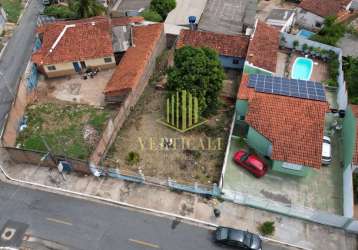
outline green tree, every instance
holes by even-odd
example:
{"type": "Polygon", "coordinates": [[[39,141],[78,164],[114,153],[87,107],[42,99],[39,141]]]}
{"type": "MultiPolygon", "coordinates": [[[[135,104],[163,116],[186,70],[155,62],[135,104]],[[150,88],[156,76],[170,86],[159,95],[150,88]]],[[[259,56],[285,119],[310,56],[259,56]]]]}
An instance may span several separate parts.
{"type": "Polygon", "coordinates": [[[155,22],[162,22],[163,20],[161,16],[155,11],[150,9],[146,9],[148,10],[144,10],[141,14],[141,16],[143,16],[145,20],[155,22]]]}
{"type": "Polygon", "coordinates": [[[325,19],[323,28],[315,35],[310,39],[316,41],[326,44],[330,45],[335,46],[339,40],[343,37],[347,29],[345,25],[336,21],[336,17],[334,16],[330,16],[325,19]]]}
{"type": "Polygon", "coordinates": [[[176,0],[152,0],[150,4],[150,8],[151,10],[156,12],[161,16],[163,20],[165,20],[169,12],[175,8],[176,6],[176,0]]]}
{"type": "Polygon", "coordinates": [[[350,101],[354,104],[358,104],[358,57],[354,57],[348,56],[350,57],[345,58],[343,62],[343,67],[346,83],[347,81],[347,89],[350,101]]]}
{"type": "Polygon", "coordinates": [[[208,48],[195,48],[188,46],[186,46],[176,50],[174,58],[174,67],[168,70],[168,80],[167,89],[170,91],[186,90],[194,96],[198,98],[201,114],[205,116],[215,113],[220,103],[219,98],[219,94],[222,88],[225,76],[224,71],[219,60],[218,54],[213,50],[208,48]]]}
{"type": "Polygon", "coordinates": [[[62,19],[74,18],[75,16],[75,14],[69,7],[60,5],[58,6],[54,5],[50,5],[50,6],[45,7],[44,12],[45,15],[50,16],[51,16],[62,19]]]}
{"type": "Polygon", "coordinates": [[[74,0],[70,2],[70,9],[75,13],[75,17],[79,19],[92,17],[95,16],[102,15],[105,11],[105,9],[103,5],[95,0],[74,0]]]}

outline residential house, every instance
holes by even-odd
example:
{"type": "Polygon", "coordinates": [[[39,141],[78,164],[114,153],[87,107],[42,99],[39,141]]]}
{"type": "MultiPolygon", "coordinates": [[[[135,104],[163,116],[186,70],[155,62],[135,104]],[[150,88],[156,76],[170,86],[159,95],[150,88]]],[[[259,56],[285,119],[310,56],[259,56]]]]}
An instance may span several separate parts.
{"type": "Polygon", "coordinates": [[[208,0],[205,8],[198,25],[198,29],[202,31],[207,31],[228,34],[251,34],[253,28],[255,24],[255,19],[257,7],[257,0],[208,0]]]}
{"type": "Polygon", "coordinates": [[[309,172],[311,168],[319,169],[321,167],[322,147],[322,141],[324,134],[325,115],[328,110],[328,105],[323,87],[320,83],[303,81],[265,75],[258,75],[254,74],[250,75],[244,74],[239,88],[237,106],[236,110],[237,114],[237,126],[241,127],[241,136],[245,136],[250,147],[254,149],[256,152],[272,161],[272,167],[273,171],[299,176],[306,176],[309,172]]]}
{"type": "Polygon", "coordinates": [[[5,30],[5,26],[7,21],[7,17],[6,13],[3,8],[3,7],[0,6],[0,34],[2,34],[5,30]]]}
{"type": "Polygon", "coordinates": [[[139,26],[133,27],[133,46],[126,51],[106,87],[104,91],[106,102],[112,104],[120,104],[124,103],[125,108],[133,107],[147,84],[155,66],[156,59],[166,46],[166,42],[164,32],[164,25],[160,23],[158,24],[153,24],[145,26],[139,26]]]}
{"type": "Polygon", "coordinates": [[[257,21],[253,34],[251,36],[246,58],[245,67],[244,71],[248,73],[256,72],[260,72],[270,74],[274,74],[276,71],[278,53],[279,49],[280,37],[280,32],[275,28],[261,21],[257,21]]]}
{"type": "Polygon", "coordinates": [[[224,68],[241,69],[243,68],[248,47],[249,43],[249,37],[244,35],[229,35],[210,32],[195,31],[189,30],[181,30],[177,44],[177,48],[179,48],[186,45],[194,47],[206,47],[211,48],[217,51],[219,55],[220,60],[224,68]]]}
{"type": "Polygon", "coordinates": [[[111,27],[110,20],[105,17],[94,17],[94,18],[72,21],[60,21],[43,25],[38,28],[37,32],[41,42],[41,46],[32,56],[32,61],[37,65],[38,70],[50,78],[64,76],[81,72],[90,67],[94,67],[102,69],[112,68],[116,66],[112,44],[111,27]]]}
{"type": "Polygon", "coordinates": [[[273,9],[269,14],[267,18],[266,19],[266,23],[274,27],[277,27],[280,31],[281,32],[289,32],[294,24],[295,22],[295,17],[296,13],[295,10],[287,9],[273,9]]]}
{"type": "Polygon", "coordinates": [[[316,30],[321,28],[323,24],[325,18],[329,16],[337,16],[348,11],[352,3],[352,0],[302,0],[298,7],[297,22],[298,24],[307,29],[316,30]]]}

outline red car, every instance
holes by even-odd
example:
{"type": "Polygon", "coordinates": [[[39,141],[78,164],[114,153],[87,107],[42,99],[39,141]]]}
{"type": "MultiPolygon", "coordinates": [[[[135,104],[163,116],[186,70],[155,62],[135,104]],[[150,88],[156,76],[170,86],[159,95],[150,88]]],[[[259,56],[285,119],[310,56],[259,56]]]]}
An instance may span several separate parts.
{"type": "Polygon", "coordinates": [[[268,168],[266,164],[258,157],[252,154],[250,154],[243,150],[239,150],[241,151],[236,152],[234,156],[234,161],[240,166],[244,168],[250,172],[256,177],[259,178],[263,176],[267,173],[268,168]]]}

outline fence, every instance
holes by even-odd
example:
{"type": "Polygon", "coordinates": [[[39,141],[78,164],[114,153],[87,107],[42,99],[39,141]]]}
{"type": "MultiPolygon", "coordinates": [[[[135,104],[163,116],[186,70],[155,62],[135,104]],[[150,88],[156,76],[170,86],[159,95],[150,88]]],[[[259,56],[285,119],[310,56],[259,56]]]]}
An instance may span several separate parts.
{"type": "Polygon", "coordinates": [[[272,212],[281,214],[308,221],[330,226],[343,229],[350,232],[358,234],[358,221],[354,220],[354,219],[322,211],[315,210],[311,208],[297,206],[295,205],[276,202],[267,199],[263,199],[243,193],[231,191],[232,190],[223,190],[223,198],[231,201],[235,203],[244,205],[272,212]]]}

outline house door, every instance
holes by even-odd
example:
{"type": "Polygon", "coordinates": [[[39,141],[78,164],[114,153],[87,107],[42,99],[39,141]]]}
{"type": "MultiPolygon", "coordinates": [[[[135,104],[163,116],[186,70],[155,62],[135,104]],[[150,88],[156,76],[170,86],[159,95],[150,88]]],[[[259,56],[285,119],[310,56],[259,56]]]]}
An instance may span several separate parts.
{"type": "Polygon", "coordinates": [[[81,66],[79,62],[73,62],[73,64],[75,71],[79,73],[80,71],[81,73],[81,66]]]}

